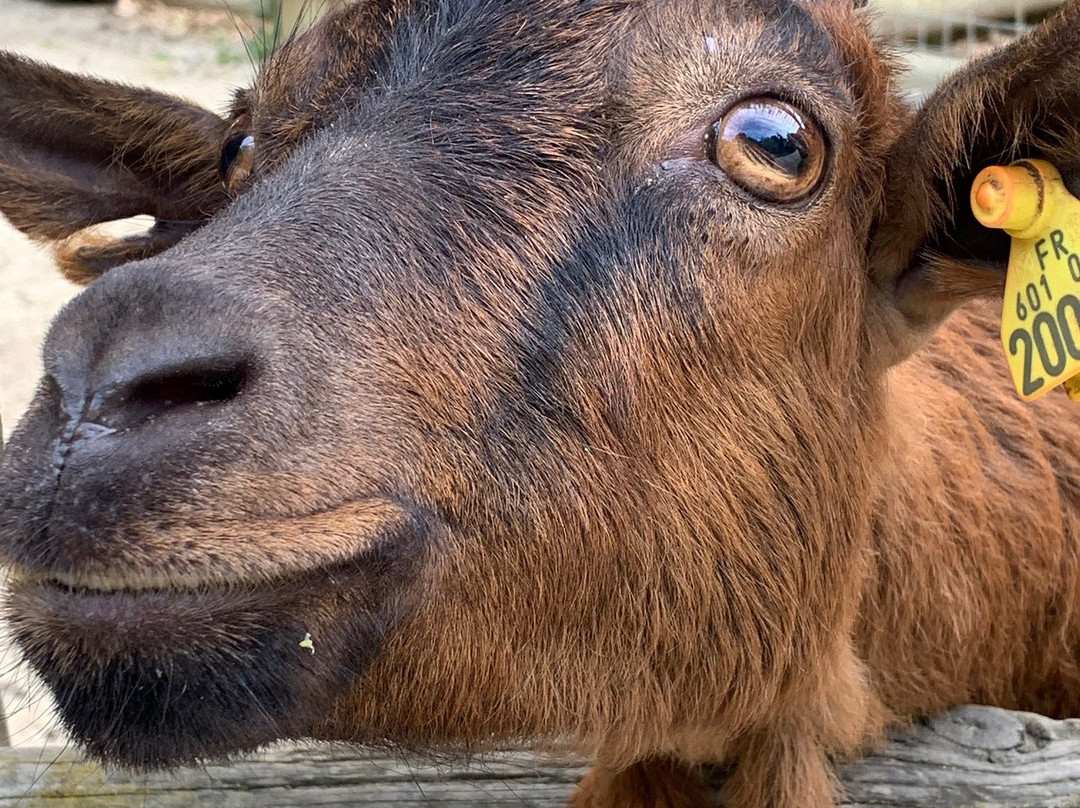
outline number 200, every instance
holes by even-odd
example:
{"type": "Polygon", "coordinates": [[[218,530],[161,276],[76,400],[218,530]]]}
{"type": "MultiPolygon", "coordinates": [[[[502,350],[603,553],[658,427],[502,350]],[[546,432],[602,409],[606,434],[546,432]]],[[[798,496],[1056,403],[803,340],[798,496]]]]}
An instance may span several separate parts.
{"type": "Polygon", "coordinates": [[[1045,385],[1043,376],[1033,377],[1033,348],[1037,350],[1042,367],[1049,375],[1056,376],[1063,372],[1069,358],[1080,361],[1080,348],[1073,334],[1080,333],[1080,299],[1068,293],[1059,299],[1056,318],[1046,311],[1036,313],[1030,329],[1016,328],[1009,337],[1009,348],[1011,355],[1016,356],[1019,349],[1024,348],[1023,364],[1024,368],[1022,391],[1025,396],[1031,396],[1045,385]],[[1077,330],[1071,327],[1067,314],[1070,310],[1077,330]]]}

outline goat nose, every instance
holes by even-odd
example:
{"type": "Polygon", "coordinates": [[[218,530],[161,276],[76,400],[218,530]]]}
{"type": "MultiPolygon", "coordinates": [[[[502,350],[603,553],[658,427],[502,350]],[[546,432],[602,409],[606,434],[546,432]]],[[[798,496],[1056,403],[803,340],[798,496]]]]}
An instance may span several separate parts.
{"type": "MultiPolygon", "coordinates": [[[[45,348],[46,372],[59,394],[62,411],[68,423],[88,435],[127,430],[181,411],[213,405],[225,405],[237,398],[250,380],[255,361],[246,321],[217,310],[212,295],[198,295],[189,289],[178,295],[166,289],[149,290],[129,287],[110,294],[110,288],[90,289],[63,311],[54,324],[45,348]]],[[[106,278],[98,282],[104,286],[116,286],[106,278]]]]}

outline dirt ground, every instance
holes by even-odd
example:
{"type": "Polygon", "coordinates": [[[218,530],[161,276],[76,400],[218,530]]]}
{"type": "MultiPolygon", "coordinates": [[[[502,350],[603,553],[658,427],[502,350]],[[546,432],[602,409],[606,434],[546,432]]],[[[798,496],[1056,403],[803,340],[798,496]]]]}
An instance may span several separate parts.
{"type": "MultiPolygon", "coordinates": [[[[250,38],[252,21],[223,11],[185,9],[134,0],[104,3],[40,2],[33,0],[0,0],[0,49],[10,50],[71,70],[150,87],[184,97],[220,112],[227,106],[233,89],[249,82],[253,72],[238,28],[250,38]]],[[[41,374],[41,343],[51,318],[79,289],[61,278],[47,251],[27,240],[0,218],[0,415],[6,437],[28,404],[41,374]]],[[[14,744],[35,746],[62,741],[62,734],[50,725],[48,701],[0,640],[0,687],[14,744]]]]}

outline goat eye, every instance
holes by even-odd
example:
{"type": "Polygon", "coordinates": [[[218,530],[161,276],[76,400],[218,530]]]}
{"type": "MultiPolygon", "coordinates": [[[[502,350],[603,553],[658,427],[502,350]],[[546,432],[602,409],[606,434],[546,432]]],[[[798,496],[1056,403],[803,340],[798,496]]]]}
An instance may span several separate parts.
{"type": "Polygon", "coordinates": [[[706,145],[710,160],[736,183],[755,196],[772,203],[790,203],[806,199],[818,188],[825,172],[827,146],[825,138],[817,124],[791,105],[776,99],[753,99],[738,103],[727,111],[711,128],[706,145]]]}
{"type": "Polygon", "coordinates": [[[229,139],[223,147],[220,160],[220,173],[223,182],[230,193],[237,191],[250,174],[254,165],[254,154],[255,140],[252,135],[239,134],[229,139]]]}

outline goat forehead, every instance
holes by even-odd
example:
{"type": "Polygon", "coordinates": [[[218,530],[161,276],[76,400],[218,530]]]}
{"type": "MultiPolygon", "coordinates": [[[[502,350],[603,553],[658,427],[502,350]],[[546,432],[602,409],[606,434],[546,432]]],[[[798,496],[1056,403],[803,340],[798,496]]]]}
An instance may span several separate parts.
{"type": "Polygon", "coordinates": [[[644,39],[668,49],[716,47],[718,41],[727,41],[744,56],[797,55],[800,60],[816,64],[837,58],[831,38],[797,0],[434,0],[404,4],[409,10],[398,19],[374,55],[348,46],[363,36],[349,27],[371,25],[371,19],[346,17],[326,33],[288,43],[262,72],[252,96],[285,101],[293,113],[314,101],[323,115],[345,108],[367,93],[423,83],[471,79],[484,81],[486,85],[564,83],[601,88],[618,74],[619,62],[628,57],[626,43],[644,39]]]}
{"type": "MultiPolygon", "coordinates": [[[[479,167],[508,168],[497,154],[509,145],[537,147],[546,138],[550,152],[581,156],[615,135],[626,121],[620,109],[637,118],[635,126],[659,129],[664,117],[683,117],[689,125],[715,104],[731,100],[751,86],[758,91],[799,80],[818,84],[828,96],[842,96],[847,74],[831,37],[806,10],[791,0],[532,0],[437,0],[434,10],[420,8],[396,25],[366,84],[345,95],[339,113],[371,123],[371,109],[383,106],[379,126],[407,138],[423,137],[444,154],[457,152],[479,167]]],[[[511,152],[506,155],[519,168],[528,154],[511,152]]]]}
{"type": "Polygon", "coordinates": [[[797,0],[498,0],[437,0],[432,4],[418,4],[398,26],[388,42],[381,67],[376,72],[382,86],[399,85],[445,73],[460,78],[476,75],[496,81],[523,70],[529,79],[545,79],[545,69],[557,65],[564,69],[546,76],[564,80],[570,71],[582,82],[602,83],[618,76],[620,62],[627,57],[626,42],[645,39],[665,49],[688,46],[700,51],[725,38],[744,55],[770,56],[782,53],[815,65],[838,60],[833,39],[797,0]]]}
{"type": "Polygon", "coordinates": [[[742,86],[790,83],[792,74],[810,75],[828,89],[839,89],[846,78],[830,37],[807,10],[792,0],[431,0],[396,22],[366,84],[341,101],[343,109],[295,152],[290,166],[274,172],[273,185],[293,188],[284,196],[299,200],[324,199],[322,211],[353,222],[392,223],[421,246],[434,245],[431,261],[442,264],[452,247],[457,257],[474,254],[484,233],[518,264],[537,266],[565,253],[602,199],[622,196],[663,155],[664,145],[736,96],[742,86]]]}
{"type": "MultiPolygon", "coordinates": [[[[501,224],[503,243],[546,244],[542,258],[528,248],[519,257],[530,263],[565,250],[578,213],[593,208],[603,177],[624,186],[628,174],[603,169],[601,156],[635,152],[627,167],[633,175],[654,160],[681,120],[696,125],[704,112],[748,80],[771,83],[755,64],[786,80],[794,64],[805,65],[828,86],[843,81],[842,65],[828,33],[794,0],[434,0],[416,6],[394,26],[367,83],[342,100],[341,125],[328,126],[302,147],[288,174],[323,175],[327,186],[341,187],[335,176],[354,178],[353,187],[382,188],[392,177],[400,188],[421,189],[432,202],[426,223],[445,221],[445,232],[460,241],[464,229],[450,222],[472,221],[489,229],[501,224]],[[650,129],[651,143],[640,132],[650,129]]],[[[350,201],[352,219],[385,220],[388,214],[366,208],[393,195],[390,190],[350,201]]]]}

